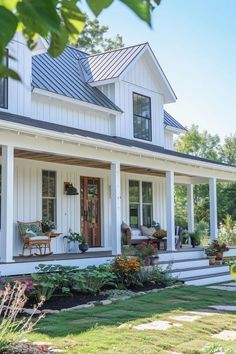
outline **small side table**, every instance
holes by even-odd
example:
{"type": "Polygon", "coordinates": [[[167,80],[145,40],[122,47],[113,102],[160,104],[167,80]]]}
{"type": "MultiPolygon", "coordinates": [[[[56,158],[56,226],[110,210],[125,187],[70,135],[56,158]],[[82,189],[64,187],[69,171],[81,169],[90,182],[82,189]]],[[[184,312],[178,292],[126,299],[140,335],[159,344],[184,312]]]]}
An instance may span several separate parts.
{"type": "Polygon", "coordinates": [[[50,232],[49,237],[51,238],[55,238],[63,234],[59,232],[50,232]]]}

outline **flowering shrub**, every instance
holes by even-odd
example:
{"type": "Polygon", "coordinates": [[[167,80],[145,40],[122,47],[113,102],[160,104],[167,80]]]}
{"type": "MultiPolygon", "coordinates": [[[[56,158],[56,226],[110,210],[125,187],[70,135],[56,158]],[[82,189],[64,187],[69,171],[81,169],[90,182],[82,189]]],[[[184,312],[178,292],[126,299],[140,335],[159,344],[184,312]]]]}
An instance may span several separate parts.
{"type": "Polygon", "coordinates": [[[120,287],[124,288],[139,284],[139,274],[141,269],[141,265],[140,261],[136,258],[128,258],[124,256],[119,256],[115,258],[111,264],[111,268],[112,272],[114,272],[117,278],[117,282],[120,287]]]}
{"type": "Polygon", "coordinates": [[[144,257],[155,255],[157,251],[157,245],[151,241],[148,242],[150,243],[145,243],[145,242],[138,244],[135,248],[135,255],[142,259],[146,258],[144,257]]]}
{"type": "Polygon", "coordinates": [[[167,231],[163,229],[159,229],[161,230],[157,230],[152,236],[158,239],[161,239],[167,236],[167,231]]]}

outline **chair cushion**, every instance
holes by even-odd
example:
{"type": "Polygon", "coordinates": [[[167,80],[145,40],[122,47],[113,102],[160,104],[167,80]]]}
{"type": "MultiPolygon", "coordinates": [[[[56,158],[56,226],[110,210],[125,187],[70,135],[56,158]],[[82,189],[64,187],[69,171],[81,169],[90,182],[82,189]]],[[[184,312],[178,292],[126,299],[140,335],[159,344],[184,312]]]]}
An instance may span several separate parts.
{"type": "Polygon", "coordinates": [[[153,235],[156,231],[157,230],[153,227],[151,227],[141,226],[142,235],[145,236],[149,237],[153,235]]]}
{"type": "Polygon", "coordinates": [[[21,223],[17,226],[19,227],[19,231],[21,235],[31,234],[37,236],[42,236],[43,234],[42,230],[37,224],[33,223],[21,223]]]}
{"type": "Polygon", "coordinates": [[[122,220],[121,229],[122,231],[126,231],[126,230],[131,228],[127,225],[129,224],[127,224],[123,221],[122,220]]]}
{"type": "Polygon", "coordinates": [[[34,241],[48,241],[51,239],[49,237],[45,236],[34,236],[32,237],[33,236],[29,237],[29,240],[34,241]]]}

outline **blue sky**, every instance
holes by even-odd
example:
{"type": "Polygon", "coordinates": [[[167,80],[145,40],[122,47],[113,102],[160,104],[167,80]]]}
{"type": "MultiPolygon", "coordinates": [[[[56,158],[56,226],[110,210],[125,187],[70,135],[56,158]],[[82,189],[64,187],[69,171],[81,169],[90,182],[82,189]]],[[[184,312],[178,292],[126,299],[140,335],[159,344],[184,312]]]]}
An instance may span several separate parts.
{"type": "Polygon", "coordinates": [[[102,13],[99,18],[100,22],[109,26],[109,35],[121,34],[126,45],[130,45],[145,42],[149,42],[172,86],[178,98],[177,103],[166,105],[165,109],[183,124],[189,126],[194,123],[199,125],[201,130],[207,130],[213,134],[218,133],[222,139],[226,135],[236,132],[236,0],[162,0],[161,4],[154,12],[152,30],[140,20],[124,5],[115,0],[113,5],[102,13]]]}

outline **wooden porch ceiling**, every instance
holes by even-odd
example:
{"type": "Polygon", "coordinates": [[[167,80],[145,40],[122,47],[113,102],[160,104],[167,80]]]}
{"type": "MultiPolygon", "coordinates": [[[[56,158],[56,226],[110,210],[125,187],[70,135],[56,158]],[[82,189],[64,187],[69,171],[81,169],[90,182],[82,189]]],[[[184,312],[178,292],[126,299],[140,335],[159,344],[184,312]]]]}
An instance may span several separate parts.
{"type": "MultiPolygon", "coordinates": [[[[30,151],[15,149],[14,154],[15,158],[21,158],[40,161],[47,162],[62,164],[77,166],[89,167],[91,168],[106,169],[106,170],[110,169],[110,163],[94,160],[64,156],[47,153],[42,153],[30,151]]],[[[161,171],[139,167],[126,165],[121,165],[121,171],[124,172],[138,174],[164,177],[165,173],[161,171]]],[[[184,176],[178,173],[176,176],[184,176]]]]}

